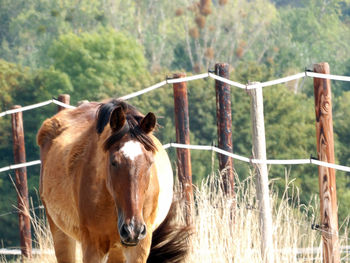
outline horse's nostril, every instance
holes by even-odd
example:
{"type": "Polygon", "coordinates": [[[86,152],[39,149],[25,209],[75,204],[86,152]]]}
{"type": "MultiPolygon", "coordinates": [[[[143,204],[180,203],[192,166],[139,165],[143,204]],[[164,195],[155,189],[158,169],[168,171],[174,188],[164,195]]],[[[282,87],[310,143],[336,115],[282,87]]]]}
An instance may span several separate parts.
{"type": "Polygon", "coordinates": [[[136,244],[141,240],[145,238],[147,231],[146,225],[145,224],[141,224],[138,226],[133,225],[135,224],[123,224],[119,230],[121,239],[124,244],[128,245],[132,244],[136,244]]]}
{"type": "Polygon", "coordinates": [[[120,230],[120,236],[124,238],[128,238],[130,236],[130,232],[129,227],[125,224],[123,224],[120,230]]]}
{"type": "Polygon", "coordinates": [[[144,223],[141,227],[140,232],[139,239],[138,237],[139,240],[143,239],[146,235],[147,231],[146,225],[144,223]]]}

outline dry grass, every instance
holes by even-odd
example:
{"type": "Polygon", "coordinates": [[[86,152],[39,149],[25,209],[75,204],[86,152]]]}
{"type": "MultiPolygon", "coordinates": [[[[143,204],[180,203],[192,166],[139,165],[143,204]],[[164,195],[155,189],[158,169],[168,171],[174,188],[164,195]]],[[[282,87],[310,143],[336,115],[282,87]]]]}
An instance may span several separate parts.
{"type": "MultiPolygon", "coordinates": [[[[200,187],[195,190],[196,198],[196,211],[195,222],[196,230],[192,242],[192,250],[188,262],[263,262],[260,250],[259,212],[255,196],[255,186],[251,177],[240,183],[236,178],[237,187],[236,190],[236,199],[226,197],[220,189],[219,185],[220,177],[213,175],[203,182],[200,187]]],[[[313,254],[311,253],[297,256],[295,252],[299,248],[314,247],[320,247],[320,234],[311,228],[311,224],[307,214],[314,214],[314,210],[311,205],[307,206],[299,205],[298,202],[293,202],[293,198],[288,196],[288,191],[286,191],[282,200],[278,199],[276,194],[272,195],[271,204],[273,211],[273,226],[274,254],[275,262],[321,262],[320,260],[313,261],[314,258],[320,258],[320,254],[313,254]]],[[[290,185],[288,185],[289,190],[294,188],[290,185]]]]}
{"type": "MultiPolygon", "coordinates": [[[[186,262],[197,263],[214,262],[219,263],[234,262],[262,263],[260,248],[259,213],[257,207],[254,181],[252,176],[243,181],[236,180],[236,199],[226,197],[220,189],[220,175],[211,175],[202,184],[194,189],[196,204],[194,220],[195,232],[190,242],[191,251],[186,262]]],[[[310,229],[312,221],[319,222],[318,216],[319,212],[317,198],[313,198],[308,205],[301,205],[298,201],[298,192],[292,183],[288,183],[282,199],[277,197],[275,193],[271,195],[271,204],[273,211],[273,226],[274,254],[275,262],[321,262],[321,254],[311,250],[298,253],[300,248],[321,248],[321,236],[319,231],[310,229]]],[[[32,222],[36,240],[33,246],[41,251],[52,251],[52,239],[45,220],[42,214],[37,215],[32,213],[32,222]]],[[[37,255],[29,262],[43,262],[47,263],[56,262],[54,255],[45,253],[37,255]]],[[[348,236],[348,221],[342,227],[342,236],[348,236]]],[[[348,238],[340,238],[341,246],[348,245],[348,238]]],[[[349,262],[348,255],[343,255],[343,262],[349,262]]],[[[8,262],[3,257],[0,262],[8,262]]],[[[12,262],[21,262],[17,260],[12,262]]]]}

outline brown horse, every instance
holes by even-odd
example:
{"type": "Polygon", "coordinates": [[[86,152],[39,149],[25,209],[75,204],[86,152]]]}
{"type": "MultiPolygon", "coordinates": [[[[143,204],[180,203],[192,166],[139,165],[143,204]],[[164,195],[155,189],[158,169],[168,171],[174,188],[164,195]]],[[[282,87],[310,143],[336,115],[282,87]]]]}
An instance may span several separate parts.
{"type": "Polygon", "coordinates": [[[86,103],[75,109],[65,109],[44,122],[38,133],[37,140],[40,147],[42,162],[40,184],[40,194],[45,207],[54,243],[56,257],[58,262],[75,262],[75,241],[81,242],[84,262],[182,262],[187,250],[187,228],[172,227],[171,223],[174,212],[170,212],[173,193],[173,174],[167,154],[160,143],[151,133],[156,125],[156,117],[152,112],[144,116],[133,107],[122,101],[112,100],[107,103],[86,103]]]}

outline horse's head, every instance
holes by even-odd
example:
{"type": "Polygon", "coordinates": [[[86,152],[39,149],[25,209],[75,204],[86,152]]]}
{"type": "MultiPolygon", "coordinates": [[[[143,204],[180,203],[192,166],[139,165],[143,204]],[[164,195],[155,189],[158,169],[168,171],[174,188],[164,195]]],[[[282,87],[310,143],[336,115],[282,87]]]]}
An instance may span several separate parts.
{"type": "MultiPolygon", "coordinates": [[[[130,114],[130,105],[116,101],[114,101],[114,107],[109,115],[109,125],[110,129],[109,136],[104,143],[104,149],[108,157],[107,164],[107,188],[114,200],[118,214],[118,228],[121,241],[124,245],[131,246],[137,245],[146,235],[147,229],[143,217],[143,210],[146,193],[150,183],[151,167],[153,163],[153,154],[156,149],[151,138],[148,135],[154,128],[156,124],[156,118],[153,113],[149,113],[144,117],[141,115],[134,115],[130,114]]],[[[99,115],[103,114],[103,105],[100,109],[99,115]]]]}

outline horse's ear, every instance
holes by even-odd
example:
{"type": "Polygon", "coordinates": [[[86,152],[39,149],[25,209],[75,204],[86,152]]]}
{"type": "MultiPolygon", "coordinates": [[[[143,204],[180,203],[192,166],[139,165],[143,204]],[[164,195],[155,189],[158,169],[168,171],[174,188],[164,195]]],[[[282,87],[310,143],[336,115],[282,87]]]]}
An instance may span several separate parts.
{"type": "Polygon", "coordinates": [[[124,126],[126,119],[126,117],[123,109],[121,108],[123,107],[116,107],[111,114],[110,119],[110,126],[113,132],[117,132],[118,131],[124,126]]]}
{"type": "Polygon", "coordinates": [[[154,129],[156,125],[156,116],[151,112],[149,112],[142,120],[140,124],[141,129],[147,134],[154,130],[154,129]]]}

